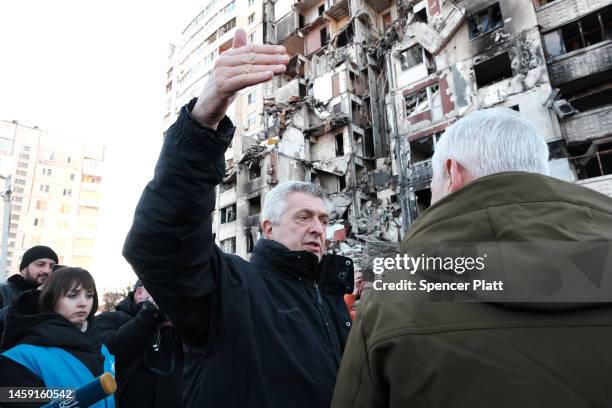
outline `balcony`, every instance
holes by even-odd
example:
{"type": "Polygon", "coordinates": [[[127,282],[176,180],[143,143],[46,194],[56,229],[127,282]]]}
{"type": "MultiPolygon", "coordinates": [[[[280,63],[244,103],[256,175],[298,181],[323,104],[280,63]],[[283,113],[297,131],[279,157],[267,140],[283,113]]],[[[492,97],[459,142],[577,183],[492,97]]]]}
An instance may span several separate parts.
{"type": "Polygon", "coordinates": [[[537,9],[536,12],[539,25],[544,32],[563,25],[574,20],[578,17],[582,16],[610,4],[610,0],[556,0],[537,9]]]}
{"type": "Polygon", "coordinates": [[[612,69],[612,41],[605,41],[598,44],[571,52],[567,54],[557,57],[549,64],[550,79],[553,86],[557,86],[596,74],[603,73],[604,71],[612,69]]]}
{"type": "Polygon", "coordinates": [[[327,9],[325,13],[327,16],[337,21],[339,21],[349,16],[349,0],[328,0],[327,9]]]}
{"type": "Polygon", "coordinates": [[[277,44],[284,45],[287,49],[289,55],[303,54],[304,50],[304,39],[298,34],[299,24],[299,18],[298,13],[292,11],[275,23],[275,41],[277,44]]]}
{"type": "Polygon", "coordinates": [[[392,6],[394,2],[391,0],[365,0],[366,5],[367,4],[378,13],[380,13],[384,10],[392,6]]]}
{"type": "Polygon", "coordinates": [[[294,9],[303,14],[307,12],[309,10],[317,5],[320,1],[321,0],[296,0],[293,6],[294,9]]]}
{"type": "Polygon", "coordinates": [[[561,122],[562,130],[566,140],[572,143],[592,140],[603,137],[609,134],[612,127],[612,105],[608,105],[597,109],[577,114],[561,122]]]}

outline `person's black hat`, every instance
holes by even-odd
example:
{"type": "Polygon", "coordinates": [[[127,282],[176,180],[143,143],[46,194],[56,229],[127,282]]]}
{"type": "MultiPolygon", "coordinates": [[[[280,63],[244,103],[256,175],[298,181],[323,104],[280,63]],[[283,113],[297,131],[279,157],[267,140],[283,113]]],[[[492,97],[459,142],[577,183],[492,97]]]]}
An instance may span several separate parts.
{"type": "Polygon", "coordinates": [[[39,259],[47,258],[52,260],[56,263],[58,263],[58,256],[50,247],[40,245],[32,247],[25,252],[20,263],[19,269],[20,271],[27,267],[31,263],[39,259]]]}
{"type": "Polygon", "coordinates": [[[138,279],[134,285],[133,290],[135,290],[139,287],[140,287],[144,286],[140,279],[138,279]]]}

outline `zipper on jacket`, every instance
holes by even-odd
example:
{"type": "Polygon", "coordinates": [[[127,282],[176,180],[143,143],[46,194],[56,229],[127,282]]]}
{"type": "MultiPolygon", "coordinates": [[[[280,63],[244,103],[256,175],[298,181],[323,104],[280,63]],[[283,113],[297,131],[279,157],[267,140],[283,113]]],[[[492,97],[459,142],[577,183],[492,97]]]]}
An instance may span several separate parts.
{"type": "Polygon", "coordinates": [[[337,336],[334,329],[331,326],[331,321],[328,321],[329,315],[328,317],[326,313],[318,283],[315,280],[314,284],[315,298],[317,305],[317,309],[319,313],[322,318],[331,348],[335,362],[339,367],[340,359],[340,355],[337,349],[339,345],[334,340],[334,336],[337,336]]]}

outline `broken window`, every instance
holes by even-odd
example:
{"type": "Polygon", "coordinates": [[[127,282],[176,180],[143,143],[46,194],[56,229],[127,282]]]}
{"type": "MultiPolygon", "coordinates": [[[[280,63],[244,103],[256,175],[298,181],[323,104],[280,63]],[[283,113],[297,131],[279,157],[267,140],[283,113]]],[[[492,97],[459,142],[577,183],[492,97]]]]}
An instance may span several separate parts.
{"type": "Polygon", "coordinates": [[[249,208],[249,216],[257,215],[260,214],[261,210],[261,198],[260,196],[257,196],[253,197],[248,200],[249,208]]]}
{"type": "Polygon", "coordinates": [[[318,7],[318,14],[319,16],[323,15],[323,14],[325,10],[325,5],[323,4],[318,7]]]}
{"type": "Polygon", "coordinates": [[[604,84],[593,87],[585,91],[575,94],[566,98],[571,104],[572,107],[580,112],[583,112],[601,107],[609,104],[612,99],[612,83],[606,83],[604,84]]]}
{"type": "Polygon", "coordinates": [[[474,39],[480,36],[503,26],[503,19],[499,2],[496,3],[483,10],[468,17],[469,38],[474,39]]]}
{"type": "Polygon", "coordinates": [[[433,156],[435,145],[435,140],[437,135],[433,135],[429,136],[415,140],[410,143],[410,157],[411,163],[428,160],[433,156]]]}
{"type": "Polygon", "coordinates": [[[431,197],[432,197],[430,188],[426,188],[421,190],[415,191],[416,204],[417,208],[417,213],[418,215],[422,214],[425,210],[431,206],[431,197]]]}
{"type": "Polygon", "coordinates": [[[329,39],[328,31],[327,27],[323,27],[320,31],[320,39],[321,47],[322,47],[326,46],[329,42],[330,38],[329,39]]]}
{"type": "Polygon", "coordinates": [[[603,176],[604,175],[612,174],[612,137],[596,140],[590,143],[573,146],[568,146],[568,152],[573,155],[568,160],[573,164],[577,174],[578,179],[585,179],[603,176]]]}
{"type": "Polygon", "coordinates": [[[423,7],[423,8],[414,14],[414,21],[417,22],[421,22],[427,24],[428,20],[427,16],[427,12],[426,7],[423,7]]]}
{"type": "Polygon", "coordinates": [[[248,169],[248,179],[251,180],[255,179],[261,176],[261,163],[257,162],[252,162],[248,169]]]}
{"type": "Polygon", "coordinates": [[[353,31],[353,25],[354,24],[350,23],[337,35],[336,47],[343,47],[351,43],[354,36],[353,31]]]}
{"type": "Polygon", "coordinates": [[[339,188],[340,191],[344,190],[346,187],[346,176],[338,176],[339,188]]]}
{"type": "Polygon", "coordinates": [[[219,36],[221,36],[229,31],[236,26],[236,18],[233,18],[233,19],[229,21],[219,28],[218,32],[219,34],[219,36]]]}
{"type": "Polygon", "coordinates": [[[246,238],[246,252],[251,254],[254,248],[254,242],[252,234],[250,231],[247,231],[246,238]]]}
{"type": "Polygon", "coordinates": [[[220,224],[223,224],[233,222],[236,220],[236,204],[232,204],[232,205],[225,207],[220,210],[220,224]]]}
{"type": "Polygon", "coordinates": [[[429,107],[427,96],[427,88],[409,95],[405,96],[405,104],[406,112],[407,116],[409,116],[426,111],[429,107]]]}
{"type": "Polygon", "coordinates": [[[221,241],[221,249],[226,253],[234,254],[236,251],[236,239],[237,238],[234,237],[221,241]]]}
{"type": "Polygon", "coordinates": [[[336,155],[337,157],[342,156],[344,156],[343,139],[343,135],[342,133],[335,135],[336,147],[336,155]]]}
{"type": "Polygon", "coordinates": [[[556,30],[545,34],[543,37],[547,53],[549,57],[554,57],[599,43],[606,40],[612,40],[612,5],[598,12],[585,16],[578,20],[567,24],[556,30]]]}
{"type": "Polygon", "coordinates": [[[400,58],[402,70],[405,71],[418,65],[422,64],[424,60],[423,55],[423,48],[418,44],[405,50],[400,53],[400,58]]]}
{"type": "Polygon", "coordinates": [[[553,2],[558,1],[556,0],[534,0],[536,7],[540,7],[553,2]]]}
{"type": "Polygon", "coordinates": [[[484,61],[474,65],[474,69],[477,87],[480,88],[500,81],[507,78],[511,78],[513,75],[509,53],[508,52],[504,52],[484,61]]]}
{"type": "Polygon", "coordinates": [[[333,112],[337,114],[341,113],[342,112],[342,108],[341,103],[338,103],[333,106],[333,112]]]}

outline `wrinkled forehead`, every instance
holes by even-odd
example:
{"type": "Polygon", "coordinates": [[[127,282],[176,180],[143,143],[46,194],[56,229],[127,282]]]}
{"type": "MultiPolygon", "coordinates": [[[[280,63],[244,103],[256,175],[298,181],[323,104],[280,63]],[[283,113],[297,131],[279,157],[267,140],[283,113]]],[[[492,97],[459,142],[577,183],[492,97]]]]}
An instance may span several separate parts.
{"type": "Polygon", "coordinates": [[[299,192],[294,192],[287,195],[285,199],[285,206],[284,213],[293,214],[302,211],[306,211],[315,213],[319,215],[330,216],[330,209],[327,202],[321,198],[299,192]]]}

